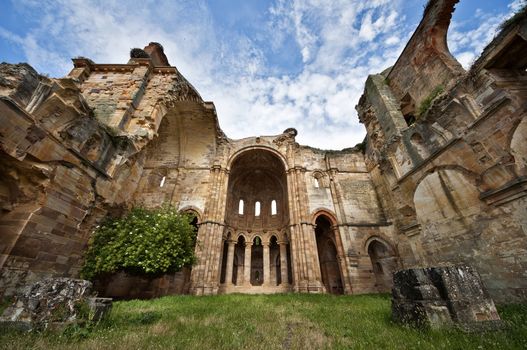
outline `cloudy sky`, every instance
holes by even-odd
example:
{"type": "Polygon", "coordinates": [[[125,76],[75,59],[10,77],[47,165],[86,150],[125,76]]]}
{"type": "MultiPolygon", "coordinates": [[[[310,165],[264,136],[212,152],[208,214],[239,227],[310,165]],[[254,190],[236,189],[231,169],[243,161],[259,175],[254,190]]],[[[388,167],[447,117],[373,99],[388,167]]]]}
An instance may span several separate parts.
{"type": "MultiPolygon", "coordinates": [[[[132,47],[143,47],[152,41],[161,42],[171,64],[176,66],[198,90],[204,99],[215,103],[221,127],[230,138],[278,134],[288,127],[296,127],[299,132],[297,139],[300,143],[326,149],[338,149],[352,146],[364,139],[365,131],[358,119],[354,108],[362,92],[364,82],[368,74],[380,72],[394,63],[421,18],[427,0],[209,0],[112,1],[74,0],[0,0],[0,61],[29,63],[40,72],[55,77],[67,75],[72,66],[70,57],[86,56],[98,63],[126,63],[132,47]]],[[[526,0],[462,0],[457,6],[449,32],[449,48],[465,67],[469,66],[495,34],[497,26],[523,4],[526,0]]]]}

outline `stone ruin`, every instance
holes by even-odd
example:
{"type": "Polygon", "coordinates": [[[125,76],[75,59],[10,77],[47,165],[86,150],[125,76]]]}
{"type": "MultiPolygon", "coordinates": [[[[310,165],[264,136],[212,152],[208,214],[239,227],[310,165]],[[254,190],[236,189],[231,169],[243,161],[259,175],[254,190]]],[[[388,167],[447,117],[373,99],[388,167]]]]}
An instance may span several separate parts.
{"type": "Polygon", "coordinates": [[[457,325],[466,331],[501,328],[502,324],[493,301],[482,283],[479,274],[472,268],[465,265],[454,266],[406,269],[396,272],[393,277],[394,286],[392,292],[392,315],[395,320],[401,323],[419,327],[430,327],[435,328],[445,326],[457,325]]]}
{"type": "Polygon", "coordinates": [[[362,144],[339,151],[326,151],[298,144],[296,130],[287,128],[282,134],[231,139],[221,130],[214,102],[205,101],[175,66],[171,66],[160,43],[150,43],[142,50],[134,50],[129,61],[118,64],[97,63],[85,57],[74,58],[71,72],[60,80],[41,76],[30,65],[0,63],[0,288],[0,297],[14,295],[21,287],[50,276],[78,277],[91,232],[107,215],[114,216],[136,205],[154,209],[167,203],[195,217],[198,229],[196,250],[197,264],[179,273],[136,284],[115,278],[102,285],[101,294],[124,298],[185,293],[200,295],[224,293],[280,293],[285,292],[354,294],[390,291],[392,272],[402,268],[467,264],[477,269],[490,295],[498,304],[527,301],[527,256],[526,251],[527,227],[527,7],[507,22],[467,72],[448,51],[447,34],[457,0],[430,0],[424,10],[422,19],[393,67],[368,77],[356,109],[368,135],[362,144]]]}
{"type": "Polygon", "coordinates": [[[25,330],[38,329],[57,329],[73,324],[81,324],[87,322],[98,322],[108,315],[112,306],[112,299],[92,297],[92,283],[86,280],[66,278],[49,278],[33,284],[24,289],[16,298],[14,303],[6,309],[0,318],[0,326],[14,327],[25,330]]]}

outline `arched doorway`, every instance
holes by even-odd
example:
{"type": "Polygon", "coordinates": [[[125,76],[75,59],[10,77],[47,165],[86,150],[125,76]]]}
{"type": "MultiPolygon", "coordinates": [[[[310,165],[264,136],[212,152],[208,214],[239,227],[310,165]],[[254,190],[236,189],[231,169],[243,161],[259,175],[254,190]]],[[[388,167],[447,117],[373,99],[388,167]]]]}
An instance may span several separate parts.
{"type": "Polygon", "coordinates": [[[337,256],[337,251],[333,237],[330,220],[322,214],[315,221],[316,226],[315,231],[317,247],[319,261],[322,278],[322,282],[325,287],[327,292],[333,294],[343,294],[342,274],[341,273],[337,256]]]}
{"type": "Polygon", "coordinates": [[[388,292],[391,290],[393,282],[393,273],[397,266],[396,258],[389,247],[384,243],[377,239],[373,239],[368,245],[368,252],[372,265],[372,271],[375,277],[375,286],[378,292],[388,292]]]}
{"type": "Polygon", "coordinates": [[[270,241],[269,250],[271,266],[270,271],[271,274],[270,279],[270,283],[273,285],[279,285],[281,281],[281,268],[280,255],[280,251],[277,238],[273,235],[270,241]]]}
{"type": "Polygon", "coordinates": [[[239,236],[235,246],[234,256],[233,271],[233,284],[237,285],[242,283],[243,278],[244,274],[245,249],[245,239],[243,236],[239,236]]]}
{"type": "Polygon", "coordinates": [[[262,286],[264,279],[268,276],[264,276],[263,261],[263,247],[262,242],[260,237],[255,237],[252,244],[251,253],[251,285],[256,286],[262,286]]]}

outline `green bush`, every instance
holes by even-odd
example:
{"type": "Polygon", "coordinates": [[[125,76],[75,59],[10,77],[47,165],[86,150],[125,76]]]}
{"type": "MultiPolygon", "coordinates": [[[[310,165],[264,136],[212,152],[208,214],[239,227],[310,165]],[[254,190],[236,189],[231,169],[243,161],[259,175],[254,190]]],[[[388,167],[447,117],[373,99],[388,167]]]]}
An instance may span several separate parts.
{"type": "Polygon", "coordinates": [[[100,275],[122,271],[130,273],[147,274],[152,275],[177,271],[184,266],[193,264],[195,260],[194,251],[196,231],[190,223],[192,218],[186,215],[179,214],[174,208],[166,207],[158,210],[149,210],[142,208],[132,209],[126,216],[116,219],[109,219],[101,225],[97,227],[90,241],[81,273],[82,278],[92,280],[100,275]]]}

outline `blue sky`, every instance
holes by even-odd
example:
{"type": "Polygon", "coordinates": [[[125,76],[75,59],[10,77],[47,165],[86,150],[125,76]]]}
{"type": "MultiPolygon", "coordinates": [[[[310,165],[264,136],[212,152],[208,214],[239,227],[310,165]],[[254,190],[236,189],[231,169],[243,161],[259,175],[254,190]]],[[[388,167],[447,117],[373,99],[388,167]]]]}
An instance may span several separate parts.
{"type": "MultiPolygon", "coordinates": [[[[364,139],[365,131],[358,119],[354,108],[362,92],[366,75],[379,72],[393,64],[421,19],[426,0],[277,0],[273,1],[253,0],[180,0],[103,1],[85,0],[0,0],[0,61],[29,63],[41,73],[56,77],[67,75],[72,66],[70,59],[77,56],[88,57],[99,63],[127,63],[130,48],[146,46],[150,41],[160,42],[164,47],[170,63],[176,66],[198,90],[204,99],[215,103],[221,127],[230,138],[278,134],[290,126],[299,130],[297,139],[300,143],[326,149],[338,149],[352,146],[364,139]]],[[[523,4],[526,0],[461,0],[454,14],[448,37],[450,50],[466,68],[495,35],[497,26],[523,4]]]]}

